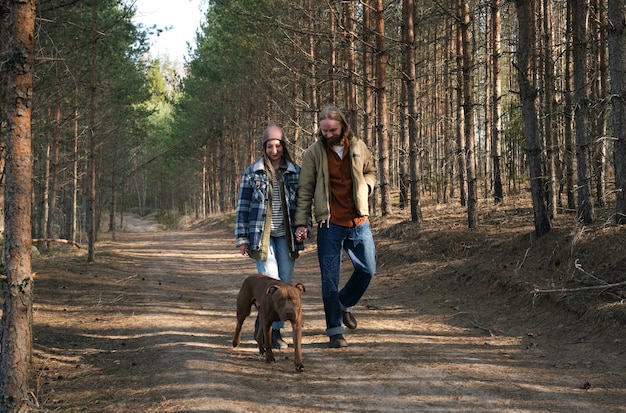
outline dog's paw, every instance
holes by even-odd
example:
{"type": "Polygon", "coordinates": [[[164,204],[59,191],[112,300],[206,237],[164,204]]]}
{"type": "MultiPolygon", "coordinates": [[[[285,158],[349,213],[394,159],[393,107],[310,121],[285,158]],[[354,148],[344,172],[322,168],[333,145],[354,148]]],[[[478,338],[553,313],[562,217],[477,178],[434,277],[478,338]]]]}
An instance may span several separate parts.
{"type": "Polygon", "coordinates": [[[275,363],[275,359],[274,356],[266,356],[266,363],[275,363]]]}
{"type": "Polygon", "coordinates": [[[261,356],[265,355],[266,352],[264,347],[259,347],[259,352],[261,356]]]}
{"type": "Polygon", "coordinates": [[[302,372],[304,371],[304,367],[303,364],[295,364],[295,368],[297,372],[302,372]]]}

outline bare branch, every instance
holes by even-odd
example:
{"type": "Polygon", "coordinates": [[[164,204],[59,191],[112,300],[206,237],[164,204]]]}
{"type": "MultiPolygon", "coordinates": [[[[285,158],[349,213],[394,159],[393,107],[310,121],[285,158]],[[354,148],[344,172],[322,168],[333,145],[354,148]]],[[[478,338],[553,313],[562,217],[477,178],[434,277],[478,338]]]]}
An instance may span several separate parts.
{"type": "Polygon", "coordinates": [[[622,286],[626,286],[626,281],[621,282],[609,284],[590,286],[571,288],[542,289],[536,288],[533,290],[533,294],[548,293],[563,293],[584,291],[591,290],[599,290],[612,288],[622,286]]]}

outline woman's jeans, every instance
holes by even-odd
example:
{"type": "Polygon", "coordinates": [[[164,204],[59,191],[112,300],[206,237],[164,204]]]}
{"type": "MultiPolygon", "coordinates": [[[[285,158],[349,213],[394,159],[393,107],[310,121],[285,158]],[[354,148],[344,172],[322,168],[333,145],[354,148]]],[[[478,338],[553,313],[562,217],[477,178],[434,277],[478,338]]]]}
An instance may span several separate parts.
{"type": "MultiPolygon", "coordinates": [[[[291,284],[295,262],[295,260],[291,258],[285,236],[277,237],[271,236],[267,259],[266,261],[256,260],[257,271],[261,274],[263,274],[273,278],[278,279],[291,284]]],[[[284,325],[284,321],[273,322],[273,330],[280,330],[284,325]]]]}
{"type": "Polygon", "coordinates": [[[327,223],[321,223],[318,227],[317,238],[318,258],[321,272],[322,294],[327,326],[326,332],[327,336],[331,336],[344,333],[342,311],[350,311],[352,306],[358,303],[368,287],[376,271],[376,255],[374,242],[369,223],[365,221],[362,225],[349,228],[327,223]],[[343,249],[346,251],[354,267],[354,271],[341,290],[339,290],[339,280],[341,272],[341,261],[343,249]]]}

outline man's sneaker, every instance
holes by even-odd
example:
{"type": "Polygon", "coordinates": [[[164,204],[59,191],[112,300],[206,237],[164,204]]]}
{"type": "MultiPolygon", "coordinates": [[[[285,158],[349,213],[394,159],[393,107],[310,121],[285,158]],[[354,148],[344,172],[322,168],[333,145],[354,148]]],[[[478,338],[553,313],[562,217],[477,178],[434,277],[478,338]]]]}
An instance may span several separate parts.
{"type": "Polygon", "coordinates": [[[331,348],[340,348],[347,347],[347,342],[343,336],[342,334],[337,334],[330,337],[330,341],[329,346],[331,348]]]}
{"type": "Polygon", "coordinates": [[[283,340],[280,330],[273,330],[272,335],[272,348],[275,349],[284,349],[288,348],[288,343],[283,340]]]}
{"type": "Polygon", "coordinates": [[[357,322],[355,318],[352,313],[353,312],[344,312],[346,311],[342,312],[343,318],[343,323],[347,328],[352,329],[356,329],[357,325],[357,322]]]}

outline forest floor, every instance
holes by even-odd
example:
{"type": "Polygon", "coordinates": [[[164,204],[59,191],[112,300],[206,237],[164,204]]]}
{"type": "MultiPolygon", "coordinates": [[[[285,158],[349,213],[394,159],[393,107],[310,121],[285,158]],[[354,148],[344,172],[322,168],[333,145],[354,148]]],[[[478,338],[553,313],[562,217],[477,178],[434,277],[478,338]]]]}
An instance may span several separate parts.
{"type": "MultiPolygon", "coordinates": [[[[609,217],[587,227],[575,224],[573,215],[558,217],[550,234],[535,240],[529,201],[512,200],[500,206],[482,205],[478,228],[468,231],[463,208],[430,204],[423,207],[425,221],[420,228],[404,214],[372,219],[378,258],[378,272],[361,303],[354,308],[359,327],[346,333],[348,348],[330,349],[326,338],[315,243],[311,241],[297,263],[293,281],[305,283],[303,345],[304,373],[295,372],[292,348],[276,351],[277,363],[265,364],[252,340],[253,316],[244,323],[242,345],[233,349],[236,295],[244,278],[255,271],[254,261],[237,254],[232,237],[232,217],[217,217],[174,230],[164,230],[153,222],[127,216],[123,231],[101,234],[94,263],[87,263],[84,249],[59,245],[32,261],[36,272],[33,327],[34,343],[32,394],[36,412],[427,412],[444,413],[528,412],[589,413],[626,412],[626,287],[618,284],[626,280],[626,228],[611,226],[609,217]]],[[[343,282],[348,276],[352,267],[346,257],[343,264],[343,282]]],[[[283,334],[291,342],[290,327],[283,334]]]]}

